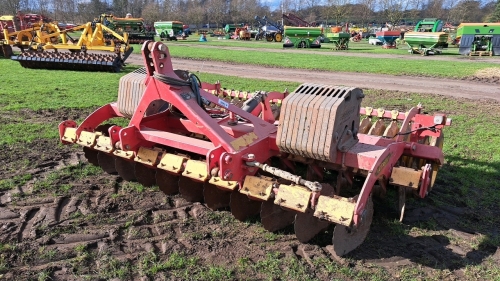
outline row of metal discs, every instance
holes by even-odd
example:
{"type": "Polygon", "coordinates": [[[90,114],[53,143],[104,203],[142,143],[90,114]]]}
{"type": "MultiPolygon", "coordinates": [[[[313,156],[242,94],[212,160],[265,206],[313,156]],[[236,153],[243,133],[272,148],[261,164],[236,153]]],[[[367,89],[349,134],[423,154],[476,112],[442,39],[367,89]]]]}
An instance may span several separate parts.
{"type": "MultiPolygon", "coordinates": [[[[180,194],[187,202],[204,202],[208,208],[213,210],[224,209],[229,207],[233,216],[241,222],[259,214],[263,226],[266,230],[274,232],[293,224],[295,233],[298,240],[303,243],[308,242],[320,232],[328,227],[332,223],[313,217],[313,210],[309,210],[305,213],[298,213],[284,209],[270,201],[257,201],[249,199],[246,195],[237,191],[231,192],[219,189],[218,187],[207,182],[198,182],[186,177],[172,174],[160,169],[155,169],[134,161],[130,161],[110,154],[84,147],[85,156],[92,165],[100,166],[105,171],[111,174],[117,174],[127,181],[136,181],[145,186],[157,185],[161,191],[168,195],[180,194]]],[[[333,247],[339,257],[353,250],[363,242],[369,230],[373,213],[373,205],[370,199],[367,209],[367,218],[361,226],[354,231],[338,224],[335,228],[332,241],[333,247]]],[[[335,192],[334,188],[327,184],[323,184],[322,195],[332,196],[335,192]]]]}

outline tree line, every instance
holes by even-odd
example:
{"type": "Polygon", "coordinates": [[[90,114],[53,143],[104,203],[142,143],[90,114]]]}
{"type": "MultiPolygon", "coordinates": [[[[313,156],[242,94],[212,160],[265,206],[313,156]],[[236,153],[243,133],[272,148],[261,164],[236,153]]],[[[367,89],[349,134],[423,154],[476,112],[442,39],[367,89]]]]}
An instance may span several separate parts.
{"type": "Polygon", "coordinates": [[[170,21],[175,20],[198,26],[209,24],[221,27],[227,23],[245,23],[256,26],[255,16],[265,16],[273,21],[280,21],[282,12],[293,13],[307,21],[337,25],[348,22],[363,26],[372,23],[389,23],[396,26],[404,22],[413,23],[422,18],[438,18],[453,24],[458,24],[462,22],[500,22],[500,0],[475,1],[471,0],[282,0],[273,7],[258,0],[89,0],[1,0],[0,5],[0,15],[15,14],[17,10],[26,13],[37,13],[42,14],[60,22],[69,22],[79,24],[91,21],[103,13],[110,13],[123,18],[127,13],[131,13],[133,17],[143,17],[147,24],[151,24],[155,21],[166,20],[170,21]]]}

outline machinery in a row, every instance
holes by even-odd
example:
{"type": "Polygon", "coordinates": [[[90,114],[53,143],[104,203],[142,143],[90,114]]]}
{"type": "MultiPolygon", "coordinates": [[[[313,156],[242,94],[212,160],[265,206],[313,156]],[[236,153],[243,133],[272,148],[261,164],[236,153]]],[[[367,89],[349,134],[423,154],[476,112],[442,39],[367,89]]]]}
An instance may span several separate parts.
{"type": "Polygon", "coordinates": [[[422,56],[438,54],[441,54],[443,49],[448,47],[448,40],[449,34],[444,32],[408,32],[404,34],[404,39],[409,48],[409,53],[416,54],[421,54],[422,56]]]}
{"type": "MultiPolygon", "coordinates": [[[[148,40],[154,40],[155,32],[150,26],[147,26],[142,18],[133,18],[131,14],[127,14],[125,18],[120,18],[110,14],[101,14],[98,19],[95,20],[95,22],[100,23],[107,27],[110,30],[122,36],[126,33],[128,34],[129,44],[141,44],[148,40]]],[[[114,34],[106,31],[105,35],[106,41],[109,42],[113,40],[116,40],[114,34]]]]}
{"type": "Polygon", "coordinates": [[[60,31],[57,25],[48,23],[14,33],[6,34],[6,45],[19,47],[23,50],[20,54],[11,56],[11,59],[19,62],[23,67],[40,69],[53,69],[118,72],[123,68],[125,60],[132,53],[133,48],[129,46],[126,32],[123,37],[99,23],[92,22],[66,30],[60,31]],[[104,35],[106,33],[112,34],[114,39],[110,43],[106,43],[104,35]],[[81,31],[81,36],[77,39],[73,39],[68,33],[81,31]]]}
{"type": "Polygon", "coordinates": [[[190,35],[185,32],[184,31],[184,25],[182,22],[178,21],[157,21],[159,22],[154,22],[154,28],[157,36],[162,40],[170,41],[172,40],[176,41],[179,40],[183,40],[185,39],[190,35]]]}
{"type": "Polygon", "coordinates": [[[260,25],[258,33],[255,36],[255,40],[264,40],[264,39],[269,42],[275,41],[276,42],[282,42],[283,38],[284,27],[283,26],[278,24],[274,24],[273,22],[267,20],[266,15],[262,18],[255,16],[255,19],[260,25]]]}
{"type": "Polygon", "coordinates": [[[17,35],[20,31],[27,29],[33,30],[39,28],[40,24],[49,23],[53,20],[49,18],[39,14],[24,14],[19,11],[16,15],[8,15],[0,16],[0,56],[9,57],[13,54],[11,44],[9,44],[9,37],[17,35]]]}
{"type": "Polygon", "coordinates": [[[283,48],[288,48],[292,47],[299,48],[321,48],[321,42],[323,34],[323,28],[319,27],[300,27],[284,26],[284,39],[283,48]]]}
{"type": "Polygon", "coordinates": [[[496,55],[494,56],[500,55],[500,23],[463,23],[458,26],[456,38],[459,42],[459,53],[463,55],[467,55],[471,56],[476,55],[483,56],[481,55],[491,56],[496,55]]]}
{"type": "Polygon", "coordinates": [[[179,193],[188,201],[202,201],[211,209],[229,208],[236,219],[244,220],[259,214],[264,228],[269,231],[276,231],[294,223],[295,234],[300,242],[307,242],[331,224],[336,224],[332,241],[335,252],[339,255],[344,255],[362,244],[369,230],[373,214],[372,196],[383,193],[390,188],[398,189],[400,219],[404,212],[406,195],[413,195],[423,198],[432,190],[439,168],[443,163],[443,128],[452,122],[444,114],[424,115],[421,105],[404,112],[362,107],[363,91],[355,88],[304,83],[291,93],[258,91],[253,93],[222,89],[220,85],[203,83],[192,73],[173,69],[168,47],[160,42],[147,42],[141,47],[145,67],[123,76],[119,82],[118,101],[104,105],[80,123],[68,119],[59,125],[60,140],[65,144],[77,144],[83,147],[88,162],[102,167],[106,172],[120,175],[125,180],[135,180],[146,186],[158,185],[160,190],[169,195],[179,193]],[[129,119],[128,125],[123,127],[111,124],[116,116],[129,119]]]}

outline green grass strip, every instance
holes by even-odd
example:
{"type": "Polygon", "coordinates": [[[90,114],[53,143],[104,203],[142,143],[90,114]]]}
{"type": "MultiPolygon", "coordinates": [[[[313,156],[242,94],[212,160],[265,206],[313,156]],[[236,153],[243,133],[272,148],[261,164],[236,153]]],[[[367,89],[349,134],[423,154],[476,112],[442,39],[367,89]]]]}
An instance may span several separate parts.
{"type": "Polygon", "coordinates": [[[372,58],[349,56],[331,56],[327,54],[312,54],[292,53],[285,50],[282,52],[267,52],[264,50],[247,50],[243,51],[239,50],[208,48],[196,45],[190,46],[169,44],[169,49],[172,56],[178,58],[186,58],[227,62],[234,63],[266,66],[280,68],[288,68],[327,71],[397,75],[423,76],[434,77],[453,78],[457,79],[472,76],[476,71],[487,68],[494,67],[499,67],[499,64],[491,63],[472,63],[465,61],[443,61],[419,59],[420,60],[409,60],[397,58],[372,58]]]}

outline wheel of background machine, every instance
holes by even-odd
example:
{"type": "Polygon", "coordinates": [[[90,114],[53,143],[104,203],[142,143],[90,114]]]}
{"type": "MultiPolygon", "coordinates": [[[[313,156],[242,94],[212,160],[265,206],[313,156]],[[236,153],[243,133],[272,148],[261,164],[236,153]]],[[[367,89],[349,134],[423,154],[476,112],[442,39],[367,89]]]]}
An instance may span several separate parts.
{"type": "Polygon", "coordinates": [[[276,33],[274,37],[274,40],[277,42],[282,42],[282,34],[280,33],[276,33]]]}
{"type": "Polygon", "coordinates": [[[272,34],[266,34],[266,41],[271,42],[275,39],[274,38],[272,34]]]}

